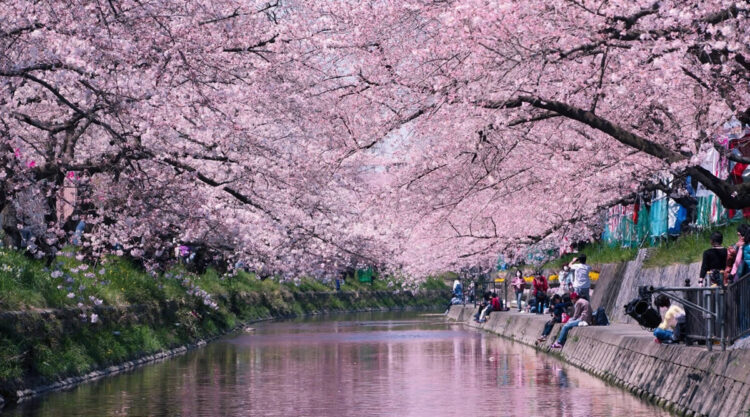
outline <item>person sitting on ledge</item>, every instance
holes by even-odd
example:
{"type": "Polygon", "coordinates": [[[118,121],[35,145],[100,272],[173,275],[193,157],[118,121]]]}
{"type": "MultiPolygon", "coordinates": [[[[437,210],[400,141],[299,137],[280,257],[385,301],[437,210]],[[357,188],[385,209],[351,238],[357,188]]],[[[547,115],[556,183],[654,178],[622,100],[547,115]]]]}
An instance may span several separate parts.
{"type": "Polygon", "coordinates": [[[487,318],[492,311],[502,311],[502,306],[496,293],[492,292],[490,296],[490,300],[486,307],[482,310],[480,315],[477,321],[480,323],[486,322],[487,318]]]}
{"type": "Polygon", "coordinates": [[[543,331],[540,338],[537,340],[537,344],[541,343],[546,340],[547,337],[550,333],[556,323],[562,323],[562,315],[571,304],[569,301],[563,301],[562,297],[558,293],[552,296],[550,303],[552,318],[546,323],[543,331]]]}
{"type": "Polygon", "coordinates": [[[661,313],[664,310],[662,321],[653,333],[656,338],[656,343],[673,343],[679,338],[679,334],[677,332],[679,322],[685,319],[685,311],[680,307],[676,305],[671,305],[670,299],[665,294],[659,294],[654,301],[654,304],[661,313]]]}
{"type": "Polygon", "coordinates": [[[503,307],[502,302],[499,298],[496,292],[493,292],[491,301],[492,307],[492,311],[504,311],[503,307]]]}
{"type": "Polygon", "coordinates": [[[491,307],[491,292],[487,291],[485,291],[483,297],[483,301],[478,305],[479,309],[478,310],[474,316],[474,320],[475,322],[479,322],[481,316],[487,307],[491,307]]]}
{"type": "Polygon", "coordinates": [[[571,300],[574,304],[574,313],[570,320],[564,325],[556,342],[551,345],[550,347],[555,349],[562,348],[566,341],[568,332],[574,327],[581,325],[585,326],[591,324],[592,314],[592,310],[589,301],[584,298],[579,296],[576,292],[570,293],[571,300]]]}

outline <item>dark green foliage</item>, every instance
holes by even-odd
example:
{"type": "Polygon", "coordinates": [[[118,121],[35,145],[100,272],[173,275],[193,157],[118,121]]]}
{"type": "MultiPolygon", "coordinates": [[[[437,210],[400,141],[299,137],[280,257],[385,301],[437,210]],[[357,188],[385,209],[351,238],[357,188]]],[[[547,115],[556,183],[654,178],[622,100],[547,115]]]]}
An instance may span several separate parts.
{"type": "MultiPolygon", "coordinates": [[[[12,260],[16,264],[6,267],[0,281],[0,394],[11,397],[17,389],[48,383],[138,358],[146,355],[220,335],[254,320],[328,312],[415,306],[442,306],[449,295],[449,289],[442,280],[433,279],[421,286],[418,297],[407,291],[402,291],[399,283],[377,279],[372,283],[360,283],[350,279],[341,292],[336,292],[320,282],[307,278],[285,283],[257,279],[252,274],[240,273],[234,276],[221,276],[210,270],[200,276],[189,275],[179,270],[155,277],[138,270],[121,259],[108,260],[105,272],[91,267],[75,277],[75,291],[82,294],[71,300],[66,297],[68,287],[61,290],[56,287],[64,280],[51,277],[49,270],[11,251],[0,252],[0,262],[12,260]],[[197,288],[205,291],[216,306],[208,306],[205,299],[188,291],[197,288]],[[102,305],[85,304],[81,309],[74,304],[90,297],[102,299],[102,305]],[[32,310],[7,312],[12,305],[14,309],[58,307],[49,311],[32,310]],[[92,313],[97,315],[96,323],[91,323],[92,313]],[[104,280],[107,285],[95,284],[104,280]],[[91,269],[96,269],[92,278],[91,269]]],[[[66,257],[59,268],[76,268],[81,263],[66,257]]]]}

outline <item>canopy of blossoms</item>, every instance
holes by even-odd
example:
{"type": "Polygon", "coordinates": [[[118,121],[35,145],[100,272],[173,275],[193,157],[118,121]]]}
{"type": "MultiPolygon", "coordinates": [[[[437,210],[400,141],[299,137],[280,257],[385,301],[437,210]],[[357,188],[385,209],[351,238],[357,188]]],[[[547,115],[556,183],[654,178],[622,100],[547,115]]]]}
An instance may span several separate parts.
{"type": "MultiPolygon", "coordinates": [[[[750,185],[729,181],[700,166],[704,154],[715,148],[714,134],[731,118],[750,123],[750,29],[747,3],[721,0],[558,0],[352,1],[232,0],[81,1],[71,4],[17,0],[0,9],[0,206],[4,233],[41,257],[69,244],[85,221],[82,247],[93,256],[114,250],[155,263],[166,262],[176,245],[188,245],[232,264],[238,260],[255,271],[322,276],[365,264],[407,272],[414,277],[461,266],[493,263],[500,253],[510,260],[530,245],[586,239],[599,233],[597,217],[603,210],[631,199],[661,175],[696,179],[728,208],[750,207],[750,185]]],[[[678,200],[690,197],[677,185],[665,191],[678,200]]]]}

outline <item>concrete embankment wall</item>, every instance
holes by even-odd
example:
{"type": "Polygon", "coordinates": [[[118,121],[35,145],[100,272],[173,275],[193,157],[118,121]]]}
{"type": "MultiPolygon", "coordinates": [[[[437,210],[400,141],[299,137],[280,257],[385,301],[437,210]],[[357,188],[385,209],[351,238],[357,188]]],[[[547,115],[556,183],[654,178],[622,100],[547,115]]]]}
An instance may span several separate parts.
{"type": "MultiPolygon", "coordinates": [[[[632,261],[621,263],[593,265],[594,269],[600,272],[600,278],[594,285],[591,301],[593,308],[604,307],[610,320],[614,322],[629,323],[634,323],[633,319],[624,314],[624,305],[638,296],[638,286],[683,286],[685,279],[690,279],[695,286],[700,270],[700,263],[686,264],[677,264],[664,267],[652,268],[643,268],[643,263],[648,255],[648,249],[639,250],[638,256],[632,261]]],[[[544,271],[550,274],[558,271],[544,271]]]]}
{"type": "MultiPolygon", "coordinates": [[[[640,397],[655,403],[679,415],[692,416],[738,416],[750,414],[750,350],[737,350],[708,352],[705,347],[655,344],[651,333],[635,325],[619,324],[603,327],[579,327],[571,330],[566,345],[560,350],[551,350],[549,346],[559,332],[559,323],[548,339],[536,348],[548,352],[609,382],[622,387],[640,397]]],[[[474,307],[453,306],[448,313],[448,318],[533,346],[541,333],[548,316],[508,312],[493,312],[486,323],[478,324],[473,322],[474,307]]]]}

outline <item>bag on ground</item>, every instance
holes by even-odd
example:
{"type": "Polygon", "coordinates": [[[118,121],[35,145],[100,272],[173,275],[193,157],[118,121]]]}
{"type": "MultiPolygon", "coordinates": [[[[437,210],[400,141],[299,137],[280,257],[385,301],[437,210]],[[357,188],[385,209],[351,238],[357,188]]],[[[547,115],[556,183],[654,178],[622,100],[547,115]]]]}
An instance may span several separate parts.
{"type": "Polygon", "coordinates": [[[594,326],[605,326],[609,325],[609,321],[605,311],[604,307],[599,307],[593,314],[592,321],[594,326]]]}

